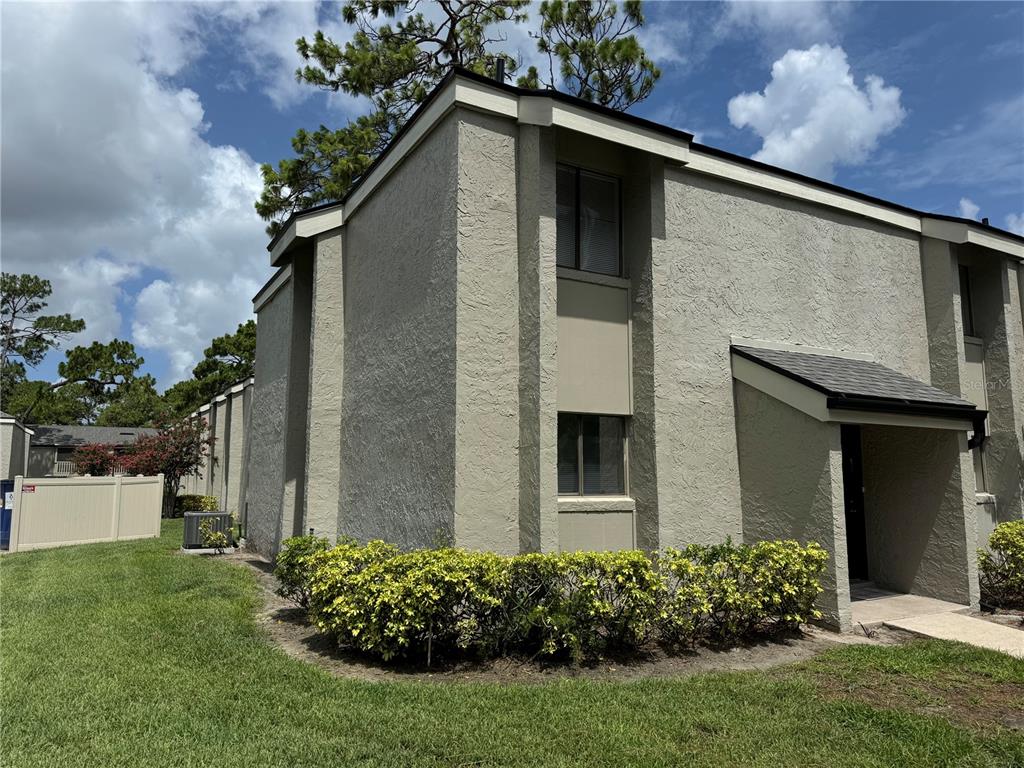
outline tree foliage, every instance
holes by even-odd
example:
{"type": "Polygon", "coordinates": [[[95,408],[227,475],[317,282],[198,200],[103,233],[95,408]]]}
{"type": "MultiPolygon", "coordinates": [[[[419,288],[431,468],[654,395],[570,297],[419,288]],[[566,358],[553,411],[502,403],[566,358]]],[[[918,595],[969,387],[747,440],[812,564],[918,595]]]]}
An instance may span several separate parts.
{"type": "MultiPolygon", "coordinates": [[[[267,233],[276,234],[289,215],[321,203],[340,200],[454,65],[483,74],[492,74],[499,59],[509,74],[515,73],[519,62],[500,47],[505,40],[501,26],[525,22],[529,3],[523,0],[350,0],[342,6],[342,19],[355,30],[351,41],[341,45],[319,30],[311,39],[301,38],[295,43],[306,64],[295,72],[298,80],[314,87],[367,99],[369,111],[339,129],[298,130],[291,143],[296,156],[261,166],[264,188],[255,206],[259,215],[269,222],[267,233]]],[[[628,0],[620,6],[610,0],[564,2],[553,0],[541,4],[538,48],[549,56],[549,77],[545,80],[534,67],[518,82],[526,88],[561,87],[578,96],[620,110],[648,97],[660,74],[634,34],[644,23],[640,0],[628,0]]]]}
{"type": "Polygon", "coordinates": [[[556,89],[560,85],[572,95],[615,109],[624,110],[647,97],[660,77],[660,71],[647,54],[634,33],[645,23],[640,0],[626,0],[620,8],[613,0],[546,0],[540,4],[541,25],[537,48],[549,58],[549,77],[545,83],[535,67],[530,67],[526,75],[519,78],[518,84],[523,87],[536,89],[545,86],[556,89]],[[555,78],[556,60],[560,81],[555,78]]]}
{"type": "Polygon", "coordinates": [[[165,512],[173,508],[173,500],[180,486],[182,478],[197,471],[207,461],[213,442],[206,420],[200,419],[185,418],[162,427],[157,435],[142,436],[132,445],[122,459],[126,471],[130,474],[155,475],[163,473],[165,486],[165,512]]]}
{"type": "Polygon", "coordinates": [[[239,325],[235,332],[216,337],[204,352],[204,358],[193,368],[193,378],[179,382],[168,389],[164,395],[164,404],[170,414],[180,417],[188,415],[238,381],[252,376],[254,372],[256,344],[256,325],[253,319],[239,325]]]}
{"type": "Polygon", "coordinates": [[[83,475],[102,476],[110,474],[114,467],[119,461],[118,447],[113,445],[98,443],[93,443],[80,446],[73,452],[72,459],[76,466],[76,471],[83,475]]]}
{"type": "Polygon", "coordinates": [[[31,274],[15,274],[3,272],[0,277],[0,366],[5,368],[10,364],[20,365],[23,374],[25,365],[33,367],[40,363],[48,351],[59,346],[73,335],[86,329],[84,320],[73,318],[69,314],[49,315],[42,313],[48,305],[47,299],[52,295],[51,282],[31,274]]]}
{"type": "Polygon", "coordinates": [[[350,0],[342,6],[342,19],[356,30],[352,40],[342,46],[319,30],[311,40],[304,37],[296,41],[298,52],[307,63],[295,73],[298,80],[318,88],[367,98],[371,110],[336,131],[322,125],[314,132],[299,130],[292,142],[296,157],[261,166],[264,188],[256,207],[258,213],[270,222],[267,233],[274,234],[289,214],[323,202],[341,199],[453,65],[481,73],[490,72],[500,58],[511,73],[518,64],[508,53],[489,51],[489,47],[504,40],[496,25],[524,21],[528,0],[436,0],[430,4],[419,0],[350,0]]]}

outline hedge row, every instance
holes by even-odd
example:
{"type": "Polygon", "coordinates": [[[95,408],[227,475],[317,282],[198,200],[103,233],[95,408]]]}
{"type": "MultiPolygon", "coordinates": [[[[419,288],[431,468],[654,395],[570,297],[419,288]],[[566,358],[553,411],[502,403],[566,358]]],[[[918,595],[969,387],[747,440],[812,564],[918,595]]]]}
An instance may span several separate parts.
{"type": "Polygon", "coordinates": [[[979,550],[980,583],[982,602],[995,607],[1018,609],[1024,608],[1024,521],[1018,520],[997,525],[988,540],[988,549],[979,550]]]}
{"type": "Polygon", "coordinates": [[[217,496],[192,494],[180,494],[175,497],[174,502],[174,510],[175,516],[181,516],[184,512],[195,511],[218,511],[219,507],[219,501],[217,496]]]}
{"type": "Polygon", "coordinates": [[[824,550],[812,543],[804,547],[793,541],[771,541],[749,546],[721,545],[667,549],[652,557],[640,551],[531,554],[510,557],[451,548],[404,551],[378,540],[362,546],[347,540],[331,548],[326,540],[299,536],[285,541],[275,572],[281,584],[279,592],[307,607],[313,624],[340,644],[387,660],[400,657],[428,660],[439,653],[469,653],[484,657],[512,654],[567,656],[577,660],[635,648],[652,639],[680,646],[704,642],[732,642],[751,633],[791,628],[819,615],[812,605],[820,590],[819,577],[828,558],[824,550]]]}

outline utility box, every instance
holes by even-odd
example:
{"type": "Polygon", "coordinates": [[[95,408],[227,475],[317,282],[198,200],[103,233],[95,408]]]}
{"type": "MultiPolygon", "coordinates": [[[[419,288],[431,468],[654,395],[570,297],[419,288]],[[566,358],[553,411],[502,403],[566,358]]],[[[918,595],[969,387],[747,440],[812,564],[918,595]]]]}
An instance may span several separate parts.
{"type": "Polygon", "coordinates": [[[184,536],[183,549],[204,548],[203,538],[199,525],[208,519],[213,521],[212,530],[221,531],[227,535],[229,546],[234,545],[231,515],[225,511],[207,511],[201,512],[184,512],[184,536]]]}

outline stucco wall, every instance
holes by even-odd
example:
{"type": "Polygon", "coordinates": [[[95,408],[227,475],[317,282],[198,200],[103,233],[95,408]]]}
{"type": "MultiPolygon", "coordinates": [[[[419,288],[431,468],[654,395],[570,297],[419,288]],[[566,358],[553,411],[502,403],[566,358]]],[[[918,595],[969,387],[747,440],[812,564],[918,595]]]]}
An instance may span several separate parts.
{"type": "Polygon", "coordinates": [[[246,389],[228,394],[229,404],[229,420],[225,428],[226,437],[224,469],[225,477],[225,492],[222,502],[223,508],[238,518],[241,508],[244,475],[243,470],[246,434],[245,425],[246,416],[245,411],[246,389]]]}
{"type": "Polygon", "coordinates": [[[227,431],[229,424],[229,405],[226,397],[214,400],[211,408],[212,418],[211,431],[214,441],[209,463],[209,494],[218,497],[219,509],[225,509],[226,499],[226,459],[228,450],[227,437],[227,431]]]}
{"type": "Polygon", "coordinates": [[[1024,464],[1022,434],[1024,427],[1024,376],[1020,368],[1024,363],[1024,340],[1021,329],[1019,286],[1016,267],[1000,256],[960,246],[961,256],[969,259],[976,334],[984,341],[985,374],[988,405],[988,437],[983,448],[987,491],[995,495],[997,515],[1000,521],[1020,519],[1024,502],[1024,464]]]}
{"type": "Polygon", "coordinates": [[[252,426],[248,473],[249,481],[247,492],[248,506],[244,533],[250,546],[264,554],[276,552],[281,536],[281,509],[284,478],[286,416],[288,400],[288,378],[291,340],[292,284],[289,280],[257,313],[257,341],[254,388],[252,398],[252,426]]]}
{"type": "Polygon", "coordinates": [[[0,470],[2,479],[13,479],[16,475],[26,475],[26,454],[29,436],[21,426],[13,423],[1,423],[0,428],[0,459],[2,463],[0,470]]]}
{"type": "MultiPolygon", "coordinates": [[[[840,429],[838,424],[823,423],[741,382],[735,382],[736,413],[735,432],[738,448],[743,540],[748,543],[773,539],[795,539],[803,543],[815,541],[829,552],[831,558],[821,579],[823,590],[818,605],[828,623],[846,630],[850,623],[840,429]]],[[[708,513],[717,514],[720,507],[714,507],[708,513]]]]}
{"type": "Polygon", "coordinates": [[[925,381],[930,377],[918,239],[910,234],[811,205],[744,188],[681,169],[667,169],[665,185],[665,240],[653,240],[652,266],[654,369],[659,528],[661,545],[718,541],[742,531],[729,343],[733,335],[872,354],[878,362],[925,381]]]}
{"type": "Polygon", "coordinates": [[[977,524],[971,463],[964,433],[948,430],[870,426],[862,426],[862,449],[864,468],[865,508],[869,576],[878,586],[976,606],[978,601],[976,564],[977,524]]]}
{"type": "Polygon", "coordinates": [[[519,456],[518,384],[519,314],[516,189],[516,125],[506,120],[462,110],[457,112],[458,128],[457,276],[456,319],[455,534],[459,546],[511,554],[519,550],[519,456]]]}
{"type": "Polygon", "coordinates": [[[342,503],[338,532],[361,539],[382,538],[407,547],[452,539],[454,528],[455,471],[457,226],[456,222],[458,121],[449,115],[348,220],[344,253],[345,329],[342,434],[342,503]]]}

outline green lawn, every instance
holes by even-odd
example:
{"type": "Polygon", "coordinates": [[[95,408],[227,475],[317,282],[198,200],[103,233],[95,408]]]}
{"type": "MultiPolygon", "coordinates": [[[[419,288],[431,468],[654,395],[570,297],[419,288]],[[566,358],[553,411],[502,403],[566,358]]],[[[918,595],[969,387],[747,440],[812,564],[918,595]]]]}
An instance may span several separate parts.
{"type": "Polygon", "coordinates": [[[255,623],[256,585],[251,572],[215,559],[176,556],[182,530],[178,521],[165,523],[163,539],[142,542],[85,546],[6,556],[0,559],[2,683],[2,764],[6,766],[382,766],[603,765],[783,766],[1024,765],[1023,733],[948,715],[950,702],[982,704],[991,696],[1011,711],[1024,711],[1024,665],[1003,656],[948,643],[918,643],[900,648],[849,647],[784,670],[705,675],[672,681],[609,683],[568,681],[546,685],[505,685],[355,682],[336,679],[269,646],[255,623]]]}

